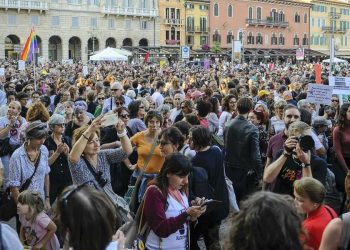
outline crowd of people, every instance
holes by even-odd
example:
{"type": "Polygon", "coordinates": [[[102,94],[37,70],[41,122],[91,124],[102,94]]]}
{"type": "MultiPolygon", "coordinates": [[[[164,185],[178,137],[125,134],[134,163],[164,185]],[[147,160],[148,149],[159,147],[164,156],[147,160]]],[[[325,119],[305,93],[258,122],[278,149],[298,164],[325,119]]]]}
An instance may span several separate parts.
{"type": "MultiPolygon", "coordinates": [[[[88,64],[88,74],[83,75],[83,63],[64,64],[57,62],[50,62],[37,66],[35,76],[29,63],[24,71],[17,70],[16,61],[0,61],[0,67],[5,69],[5,75],[0,77],[0,150],[2,177],[1,198],[10,195],[17,206],[16,216],[8,219],[16,222],[13,229],[3,221],[0,225],[0,249],[21,249],[26,246],[36,249],[64,249],[87,250],[142,248],[135,245],[127,246],[125,242],[127,220],[142,211],[140,226],[148,227],[143,241],[146,249],[202,249],[259,249],[349,249],[350,221],[346,205],[349,196],[350,140],[350,103],[333,94],[329,105],[318,105],[307,100],[308,84],[316,82],[313,64],[259,63],[231,64],[225,61],[214,61],[207,70],[180,62],[160,68],[157,64],[109,63],[88,64]],[[228,226],[225,239],[219,229],[225,222],[228,226]],[[106,125],[112,116],[114,123],[106,125]]],[[[333,71],[324,65],[322,72],[322,84],[328,85],[328,75],[348,76],[350,72],[348,66],[336,65],[333,71]]]]}

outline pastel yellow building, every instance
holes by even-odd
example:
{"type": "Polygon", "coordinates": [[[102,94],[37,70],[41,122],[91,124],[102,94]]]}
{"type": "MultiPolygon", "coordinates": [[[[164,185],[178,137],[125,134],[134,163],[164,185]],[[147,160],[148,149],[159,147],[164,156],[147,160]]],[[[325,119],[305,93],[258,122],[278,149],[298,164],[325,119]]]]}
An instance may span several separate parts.
{"type": "Polygon", "coordinates": [[[160,29],[160,46],[169,46],[178,47],[185,44],[185,0],[159,0],[159,7],[160,29]]]}
{"type": "Polygon", "coordinates": [[[335,56],[340,57],[350,58],[350,8],[349,1],[333,0],[312,0],[311,2],[313,5],[310,11],[310,48],[328,55],[330,54],[331,38],[334,37],[335,45],[335,56]]]}
{"type": "Polygon", "coordinates": [[[202,45],[208,45],[209,41],[209,30],[210,0],[187,0],[186,3],[186,45],[191,46],[192,50],[197,50],[202,48],[202,45]]]}

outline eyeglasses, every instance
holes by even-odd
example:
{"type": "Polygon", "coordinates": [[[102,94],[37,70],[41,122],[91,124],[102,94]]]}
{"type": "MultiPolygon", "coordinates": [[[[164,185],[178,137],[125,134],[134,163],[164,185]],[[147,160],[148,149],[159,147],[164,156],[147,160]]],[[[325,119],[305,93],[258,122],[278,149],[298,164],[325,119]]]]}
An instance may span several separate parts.
{"type": "Polygon", "coordinates": [[[106,98],[101,97],[103,98],[98,98],[98,100],[104,100],[106,98]]]}
{"type": "Polygon", "coordinates": [[[181,106],[181,109],[186,109],[188,107],[186,106],[181,106]]]}
{"type": "Polygon", "coordinates": [[[339,104],[339,100],[333,99],[332,98],[331,102],[338,102],[339,104]]]}
{"type": "Polygon", "coordinates": [[[125,103],[121,102],[115,102],[117,106],[118,105],[123,105],[125,103]]]}
{"type": "Polygon", "coordinates": [[[121,89],[111,89],[111,91],[115,92],[121,89]]]}
{"type": "Polygon", "coordinates": [[[129,118],[130,117],[129,114],[124,114],[120,115],[122,118],[129,118]]]}

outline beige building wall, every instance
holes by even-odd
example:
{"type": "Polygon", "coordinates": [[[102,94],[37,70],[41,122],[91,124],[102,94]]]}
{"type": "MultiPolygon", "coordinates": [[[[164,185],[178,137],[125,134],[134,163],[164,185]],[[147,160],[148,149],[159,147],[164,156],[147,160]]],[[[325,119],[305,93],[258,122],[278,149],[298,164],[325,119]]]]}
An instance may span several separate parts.
{"type": "Polygon", "coordinates": [[[0,58],[5,58],[5,56],[11,56],[15,57],[14,51],[23,48],[25,42],[30,32],[33,23],[34,24],[39,43],[39,55],[47,59],[61,60],[72,59],[87,61],[88,55],[95,51],[105,48],[108,38],[108,45],[113,47],[130,46],[159,46],[159,25],[158,0],[135,0],[121,1],[111,0],[107,1],[91,0],[88,2],[85,0],[69,0],[69,5],[66,0],[54,0],[51,2],[16,1],[0,0],[0,58]]]}

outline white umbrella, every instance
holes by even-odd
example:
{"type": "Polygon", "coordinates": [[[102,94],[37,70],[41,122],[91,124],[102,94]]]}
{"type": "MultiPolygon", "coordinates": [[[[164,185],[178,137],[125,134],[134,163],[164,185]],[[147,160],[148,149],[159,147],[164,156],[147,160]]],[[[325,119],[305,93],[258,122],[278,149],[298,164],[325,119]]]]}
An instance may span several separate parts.
{"type": "Polygon", "coordinates": [[[109,47],[90,57],[90,60],[97,61],[126,61],[128,60],[127,56],[124,55],[116,52],[114,48],[111,48],[109,47]]]}
{"type": "MultiPolygon", "coordinates": [[[[340,59],[336,57],[334,57],[333,62],[336,63],[347,63],[345,64],[349,63],[345,60],[340,59]]],[[[330,59],[326,59],[321,62],[327,63],[330,63],[330,59]]]]}

